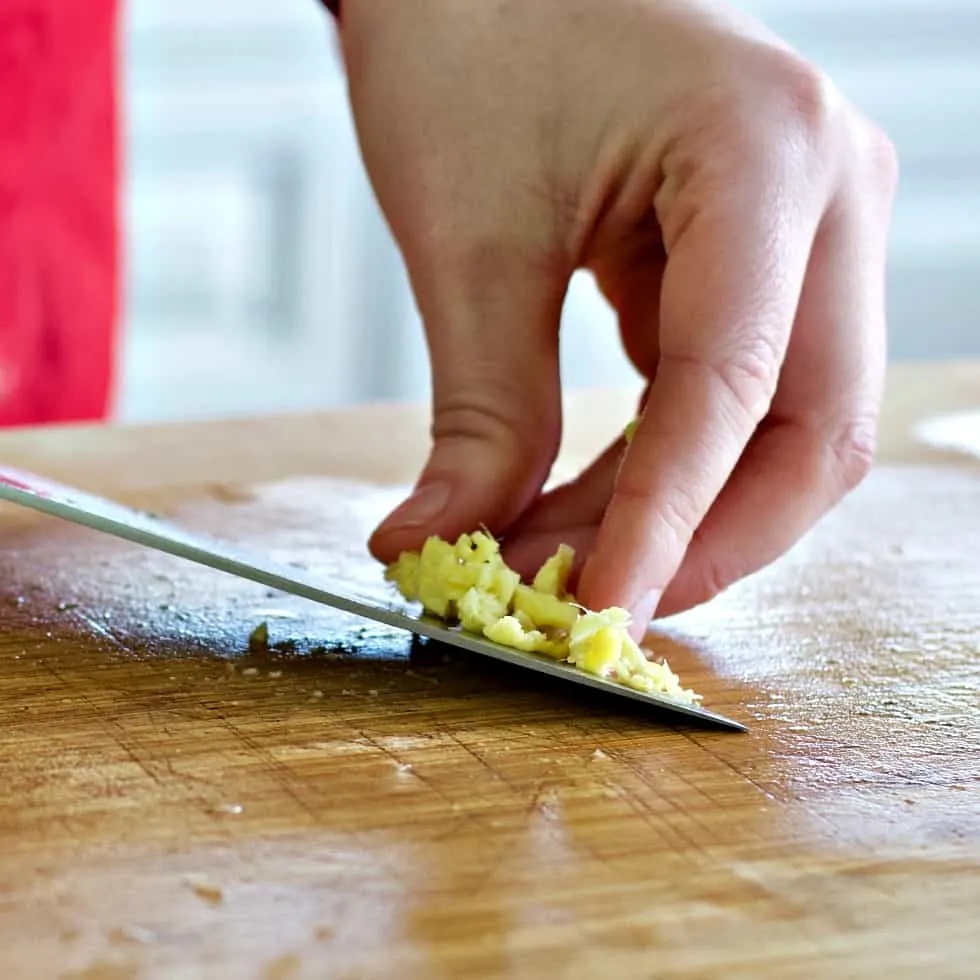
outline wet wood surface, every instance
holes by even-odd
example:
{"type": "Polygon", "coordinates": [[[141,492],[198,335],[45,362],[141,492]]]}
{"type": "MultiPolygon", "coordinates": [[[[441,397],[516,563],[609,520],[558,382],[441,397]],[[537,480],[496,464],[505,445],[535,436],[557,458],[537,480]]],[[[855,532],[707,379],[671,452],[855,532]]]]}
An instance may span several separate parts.
{"type": "MultiPolygon", "coordinates": [[[[748,735],[705,730],[407,637],[223,575],[5,505],[0,517],[0,977],[93,979],[182,978],[703,977],[976,977],[980,947],[980,419],[920,425],[948,413],[980,409],[980,365],[895,368],[891,376],[879,465],[863,487],[778,564],[705,607],[662,624],[650,642],[712,708],[750,725],[748,735]],[[250,652],[248,634],[265,620],[272,648],[250,652]]],[[[412,475],[426,443],[423,411],[376,406],[333,415],[154,427],[11,432],[0,436],[2,460],[112,496],[327,574],[379,575],[363,551],[364,534],[412,475]]],[[[630,418],[634,393],[583,395],[572,399],[563,471],[570,471],[630,418]]]]}

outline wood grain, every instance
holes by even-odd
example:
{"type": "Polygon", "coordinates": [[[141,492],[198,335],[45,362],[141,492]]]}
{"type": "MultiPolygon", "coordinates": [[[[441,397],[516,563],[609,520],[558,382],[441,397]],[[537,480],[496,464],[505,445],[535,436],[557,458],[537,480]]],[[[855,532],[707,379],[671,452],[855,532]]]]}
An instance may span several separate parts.
{"type": "MultiPolygon", "coordinates": [[[[880,465],[862,488],[780,563],[707,606],[665,624],[653,641],[711,707],[751,724],[748,736],[701,730],[463,654],[445,651],[232,578],[9,507],[0,508],[0,976],[14,978],[156,978],[727,977],[974,977],[980,942],[980,460],[916,444],[911,424],[934,413],[980,407],[980,365],[951,365],[893,371],[880,465]],[[249,654],[248,632],[265,619],[274,649],[249,654]]],[[[424,446],[424,414],[390,405],[327,416],[135,429],[24,431],[0,436],[2,459],[146,507],[317,570],[378,574],[363,552],[364,533],[412,473],[424,446]]],[[[571,468],[620,428],[634,401],[629,392],[573,398],[564,465],[571,468]]]]}

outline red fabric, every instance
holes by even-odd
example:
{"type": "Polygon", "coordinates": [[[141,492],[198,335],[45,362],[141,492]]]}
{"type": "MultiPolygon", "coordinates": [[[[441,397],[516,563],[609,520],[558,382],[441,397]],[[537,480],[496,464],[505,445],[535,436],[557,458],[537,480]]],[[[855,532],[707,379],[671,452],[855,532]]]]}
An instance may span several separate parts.
{"type": "Polygon", "coordinates": [[[118,281],[117,205],[116,0],[0,0],[0,426],[104,419],[108,413],[114,371],[118,281]]]}

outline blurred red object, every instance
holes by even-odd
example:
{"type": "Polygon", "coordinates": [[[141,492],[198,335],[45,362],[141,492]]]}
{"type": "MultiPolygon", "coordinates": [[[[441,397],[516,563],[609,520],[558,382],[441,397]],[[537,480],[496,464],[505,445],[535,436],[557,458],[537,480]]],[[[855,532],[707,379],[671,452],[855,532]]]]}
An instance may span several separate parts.
{"type": "Polygon", "coordinates": [[[102,420],[109,414],[116,350],[119,275],[118,264],[117,0],[0,0],[0,426],[102,420]]]}

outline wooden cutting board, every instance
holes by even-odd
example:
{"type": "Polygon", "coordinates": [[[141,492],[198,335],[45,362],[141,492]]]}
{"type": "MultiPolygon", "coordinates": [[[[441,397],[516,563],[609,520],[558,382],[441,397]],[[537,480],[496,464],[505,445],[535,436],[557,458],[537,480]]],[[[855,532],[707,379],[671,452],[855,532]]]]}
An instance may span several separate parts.
{"type": "MultiPolygon", "coordinates": [[[[980,940],[980,463],[961,437],[959,451],[930,448],[914,437],[917,421],[980,405],[980,365],[898,368],[892,374],[880,465],[867,483],[780,563],[716,601],[665,625],[653,642],[711,707],[750,724],[748,736],[685,727],[497,664],[416,645],[400,634],[9,506],[0,515],[0,977],[99,980],[153,978],[725,977],[976,977],[980,940]],[[248,634],[262,620],[269,623],[272,652],[249,652],[248,634]]],[[[157,427],[18,432],[0,436],[4,461],[174,516],[190,525],[331,573],[380,574],[363,553],[365,532],[411,476],[425,446],[425,414],[391,406],[313,417],[157,427]]],[[[633,392],[573,398],[563,468],[572,469],[631,416],[633,392]]]]}

